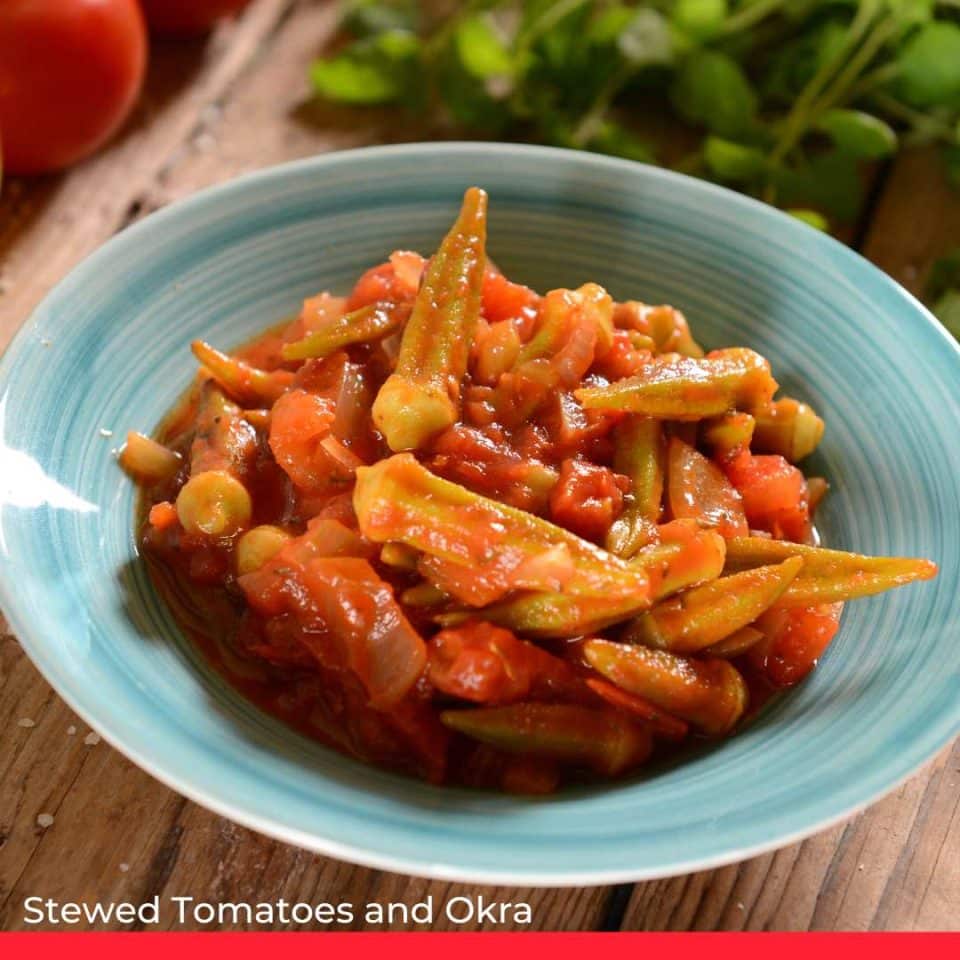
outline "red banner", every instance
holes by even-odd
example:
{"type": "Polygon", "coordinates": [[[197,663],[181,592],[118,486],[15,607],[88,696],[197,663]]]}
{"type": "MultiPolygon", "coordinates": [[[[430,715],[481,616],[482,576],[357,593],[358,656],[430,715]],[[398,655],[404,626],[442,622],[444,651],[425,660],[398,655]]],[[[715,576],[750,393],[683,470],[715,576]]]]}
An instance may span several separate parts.
{"type": "Polygon", "coordinates": [[[733,958],[737,960],[770,960],[809,960],[812,953],[820,960],[837,957],[847,960],[862,956],[875,960],[888,956],[901,960],[905,951],[914,951],[927,960],[952,959],[960,955],[960,934],[938,933],[544,933],[144,933],[37,933],[0,934],[0,956],[36,960],[91,957],[100,960],[170,960],[172,950],[177,960],[228,958],[232,960],[261,960],[282,950],[283,960],[317,960],[322,956],[400,960],[404,958],[455,960],[502,960],[515,956],[528,960],[532,951],[555,960],[583,960],[592,951],[602,951],[603,960],[693,960],[733,958]]]}

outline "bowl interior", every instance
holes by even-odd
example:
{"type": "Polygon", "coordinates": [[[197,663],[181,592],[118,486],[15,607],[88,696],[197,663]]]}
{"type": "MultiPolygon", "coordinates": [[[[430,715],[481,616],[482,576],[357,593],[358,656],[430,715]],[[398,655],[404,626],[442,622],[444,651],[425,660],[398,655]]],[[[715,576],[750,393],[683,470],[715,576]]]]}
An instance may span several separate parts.
{"type": "Polygon", "coordinates": [[[180,791],[250,826],[344,858],[419,874],[520,883],[583,883],[663,875],[734,859],[810,832],[864,804],[908,774],[960,728],[956,536],[960,464],[957,349],[914,300],[853,253],[787,217],[714,187],[645,167],[560,151],[492,145],[437,145],[359,151],[283,167],[201,194],[126,231],[67,279],[40,307],[2,363],[0,389],[0,601],[32,658],[75,709],[137,762],[180,791]],[[708,346],[748,345],[768,356],[784,391],[815,405],[828,424],[812,470],[829,477],[832,490],[818,518],[828,544],[865,552],[928,556],[942,565],[939,580],[850,605],[837,639],[810,680],[772,705],[743,734],[630,782],[531,800],[430,787],[357,764],[295,734],[250,706],[218,679],[183,638],[154,592],[133,549],[134,490],[111,455],[128,429],[152,429],[192,377],[191,338],[229,347],[297,310],[300,300],[324,288],[345,292],[360,271],[398,247],[430,252],[449,223],[461,192],[474,183],[491,194],[490,251],[508,275],[540,289],[598,280],[617,297],[676,304],[686,312],[697,337],[708,346]]]}

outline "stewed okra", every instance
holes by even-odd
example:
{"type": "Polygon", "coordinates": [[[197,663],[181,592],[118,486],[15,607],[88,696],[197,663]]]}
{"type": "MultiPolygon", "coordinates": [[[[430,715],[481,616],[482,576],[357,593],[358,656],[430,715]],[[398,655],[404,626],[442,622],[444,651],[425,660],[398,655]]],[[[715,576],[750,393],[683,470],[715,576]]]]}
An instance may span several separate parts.
{"type": "Polygon", "coordinates": [[[430,260],[403,250],[364,273],[346,298],[325,293],[307,300],[297,318],[231,355],[201,341],[192,345],[201,370],[191,391],[154,438],[131,433],[121,460],[146,489],[143,550],[186,626],[231,679],[267,710],[351,755],[429,779],[522,792],[548,792],[571,778],[624,776],[688,738],[726,736],[770,693],[798,682],[811,670],[837,630],[843,602],[936,575],[927,560],[865,556],[817,547],[812,515],[827,486],[795,465],[817,448],[825,424],[809,405],[778,392],[768,361],[746,346],[703,352],[678,309],[615,300],[597,283],[540,294],[508,279],[486,257],[487,196],[472,187],[455,223],[430,260]]]}

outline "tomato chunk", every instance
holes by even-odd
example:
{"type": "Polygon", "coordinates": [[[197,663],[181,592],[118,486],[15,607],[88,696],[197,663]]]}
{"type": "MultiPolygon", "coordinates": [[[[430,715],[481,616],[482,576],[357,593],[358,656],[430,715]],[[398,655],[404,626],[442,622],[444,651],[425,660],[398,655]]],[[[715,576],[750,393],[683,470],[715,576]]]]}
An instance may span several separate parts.
{"type": "Polygon", "coordinates": [[[518,325],[521,333],[528,332],[536,315],[540,297],[532,290],[522,285],[511,282],[503,274],[488,268],[483,279],[482,298],[482,313],[488,322],[493,323],[505,320],[519,321],[518,325]]]}
{"type": "Polygon", "coordinates": [[[493,704],[516,702],[531,696],[546,696],[570,690],[578,684],[570,665],[533,644],[519,639],[509,630],[479,620],[442,631],[432,638],[428,646],[429,657],[428,678],[435,688],[453,697],[478,703],[493,704]]]}
{"type": "Polygon", "coordinates": [[[748,660],[778,687],[792,686],[801,680],[814,668],[838,630],[843,603],[819,605],[807,608],[772,608],[757,621],[757,626],[766,637],[748,652],[748,660]]]}
{"type": "Polygon", "coordinates": [[[367,270],[357,282],[346,303],[346,308],[348,312],[378,301],[387,301],[400,302],[411,300],[416,295],[426,261],[418,254],[405,251],[398,251],[391,255],[389,261],[367,270]]]}
{"type": "Polygon", "coordinates": [[[558,479],[555,471],[537,460],[521,456],[508,441],[502,430],[492,426],[485,429],[478,429],[458,424],[443,433],[433,444],[433,455],[426,463],[432,471],[484,495],[494,497],[507,504],[536,513],[542,513],[546,507],[548,498],[558,479]]]}
{"type": "Polygon", "coordinates": [[[352,463],[346,450],[330,435],[335,416],[334,403],[328,398],[300,390],[291,390],[280,398],[273,407],[269,435],[269,445],[277,462],[298,488],[311,493],[327,491],[349,480],[352,463]]]}
{"type": "Polygon", "coordinates": [[[805,543],[810,541],[811,531],[808,488],[802,472],[780,455],[754,455],[744,450],[726,461],[726,473],[742,498],[743,508],[751,526],[768,532],[777,539],[786,539],[805,543]]]}
{"type": "Polygon", "coordinates": [[[561,464],[560,477],[550,496],[550,514],[554,521],[582,537],[595,542],[602,542],[610,526],[623,512],[624,494],[629,488],[629,479],[605,467],[584,460],[568,459],[561,464]]]}

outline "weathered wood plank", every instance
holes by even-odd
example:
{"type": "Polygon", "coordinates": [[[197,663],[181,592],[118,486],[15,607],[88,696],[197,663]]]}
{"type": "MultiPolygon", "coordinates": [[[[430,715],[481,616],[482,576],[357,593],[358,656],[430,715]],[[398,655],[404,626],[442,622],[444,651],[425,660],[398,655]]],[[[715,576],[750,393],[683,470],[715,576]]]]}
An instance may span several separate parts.
{"type": "Polygon", "coordinates": [[[181,145],[203,124],[290,10],[294,0],[257,0],[236,23],[223,25],[209,42],[156,42],[153,46],[148,80],[141,103],[122,134],[105,151],[66,174],[29,181],[7,179],[0,200],[0,350],[47,291],[76,264],[134,216],[142,204],[142,198],[181,145]]]}
{"type": "MultiPolygon", "coordinates": [[[[754,930],[868,930],[878,925],[878,907],[888,888],[890,879],[914,829],[926,793],[948,767],[948,754],[944,754],[926,770],[851,822],[831,829],[785,849],[721,869],[685,877],[637,885],[624,918],[623,929],[662,930],[695,929],[754,930]]],[[[933,872],[934,860],[916,868],[928,883],[933,872]]],[[[946,912],[938,918],[930,917],[933,927],[948,921],[946,912]]],[[[883,929],[898,929],[895,925],[879,923],[883,929]]],[[[932,898],[926,912],[935,905],[932,898]]]]}
{"type": "Polygon", "coordinates": [[[344,108],[319,104],[311,99],[307,79],[309,62],[327,45],[337,29],[337,12],[335,3],[301,4],[279,31],[268,52],[260,57],[256,66],[221,103],[219,109],[207,112],[201,125],[164,170],[147,197],[146,207],[152,209],[193,193],[199,189],[263,167],[324,152],[371,144],[417,139],[418,128],[412,119],[392,109],[344,108]]]}

